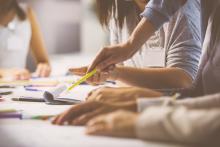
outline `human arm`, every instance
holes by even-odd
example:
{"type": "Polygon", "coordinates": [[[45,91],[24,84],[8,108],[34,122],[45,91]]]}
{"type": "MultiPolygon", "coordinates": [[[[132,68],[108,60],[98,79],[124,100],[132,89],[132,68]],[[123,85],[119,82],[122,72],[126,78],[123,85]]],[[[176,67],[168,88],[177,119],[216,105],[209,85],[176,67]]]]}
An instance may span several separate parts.
{"type": "Polygon", "coordinates": [[[113,65],[121,62],[131,57],[148,39],[162,24],[169,20],[172,15],[187,1],[185,0],[171,1],[157,0],[153,0],[148,3],[148,4],[143,14],[142,15],[144,16],[131,35],[128,40],[124,43],[113,46],[103,48],[98,54],[90,66],[88,72],[92,71],[95,67],[96,68],[101,71],[105,69],[109,66],[113,64],[113,65]]]}
{"type": "Polygon", "coordinates": [[[162,141],[189,144],[195,144],[206,145],[215,144],[217,141],[219,144],[220,126],[220,109],[213,109],[193,110],[182,107],[174,108],[176,107],[150,107],[140,114],[129,112],[123,111],[119,111],[105,115],[99,116],[89,121],[87,125],[86,133],[92,135],[110,136],[119,137],[126,137],[137,138],[145,140],[162,141]]]}
{"type": "MultiPolygon", "coordinates": [[[[99,84],[104,82],[107,80],[111,80],[115,81],[117,80],[131,86],[135,86],[145,88],[157,89],[170,88],[185,88],[190,87],[192,83],[192,79],[190,75],[188,75],[185,71],[180,68],[171,67],[169,68],[137,68],[121,66],[117,66],[112,71],[105,73],[104,72],[96,74],[91,81],[93,83],[99,84]]],[[[69,70],[73,73],[73,74],[81,76],[85,74],[86,72],[87,67],[83,67],[81,68],[73,68],[69,70]]]]}
{"type": "Polygon", "coordinates": [[[36,72],[35,71],[36,76],[42,77],[46,77],[50,75],[51,70],[51,66],[50,66],[48,54],[47,54],[45,45],[43,40],[43,36],[42,36],[40,28],[36,18],[35,14],[31,8],[28,8],[28,18],[30,21],[32,30],[31,45],[31,50],[35,58],[37,63],[37,67],[36,72]]]}
{"type": "Polygon", "coordinates": [[[113,75],[112,79],[118,80],[132,86],[136,86],[138,87],[155,89],[172,88],[184,88],[188,87],[192,84],[192,80],[190,76],[180,68],[144,68],[142,69],[129,67],[125,67],[121,66],[123,67],[116,67],[113,72],[112,75],[113,75]]]}
{"type": "Polygon", "coordinates": [[[28,70],[24,69],[0,69],[0,78],[5,79],[10,78],[8,79],[17,80],[29,80],[31,76],[30,72],[28,70]]]}

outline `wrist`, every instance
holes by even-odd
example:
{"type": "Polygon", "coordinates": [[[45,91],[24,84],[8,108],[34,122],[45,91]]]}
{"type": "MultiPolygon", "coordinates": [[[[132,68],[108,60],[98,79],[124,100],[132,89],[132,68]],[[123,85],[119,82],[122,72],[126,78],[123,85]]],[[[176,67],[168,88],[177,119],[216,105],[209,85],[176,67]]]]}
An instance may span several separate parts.
{"type": "Polygon", "coordinates": [[[110,75],[109,79],[113,81],[114,81],[118,80],[119,74],[119,70],[117,66],[116,66],[110,74],[110,75]]]}

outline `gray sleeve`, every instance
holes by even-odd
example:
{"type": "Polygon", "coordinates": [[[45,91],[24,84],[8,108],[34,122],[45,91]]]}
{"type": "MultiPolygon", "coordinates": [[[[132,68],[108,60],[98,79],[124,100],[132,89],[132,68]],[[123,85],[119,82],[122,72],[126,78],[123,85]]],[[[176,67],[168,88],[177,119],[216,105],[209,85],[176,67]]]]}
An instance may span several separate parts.
{"type": "Polygon", "coordinates": [[[192,79],[194,80],[197,74],[201,53],[202,48],[201,33],[200,9],[200,3],[196,0],[192,1],[191,1],[185,5],[183,9],[182,9],[177,13],[176,13],[171,21],[168,26],[167,32],[168,32],[166,37],[167,39],[165,44],[167,52],[166,63],[166,67],[176,67],[182,69],[191,76],[192,79]]]}
{"type": "Polygon", "coordinates": [[[170,141],[172,142],[196,144],[200,143],[204,145],[204,143],[208,143],[210,146],[210,142],[217,141],[219,143],[220,125],[220,109],[188,109],[184,107],[152,107],[147,109],[140,115],[136,124],[136,134],[138,138],[142,139],[158,141],[170,141]]]}
{"type": "Polygon", "coordinates": [[[183,1],[181,0],[150,0],[146,6],[144,11],[141,15],[144,17],[145,17],[154,25],[156,29],[158,29],[166,22],[170,20],[170,19],[175,13],[177,11],[183,6],[183,1]]]}

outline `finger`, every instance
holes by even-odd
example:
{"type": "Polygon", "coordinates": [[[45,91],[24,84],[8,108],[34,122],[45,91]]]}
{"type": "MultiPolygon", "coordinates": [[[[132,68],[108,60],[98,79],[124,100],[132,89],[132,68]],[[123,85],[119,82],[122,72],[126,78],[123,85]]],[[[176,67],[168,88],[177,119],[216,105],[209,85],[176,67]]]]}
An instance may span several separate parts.
{"type": "Polygon", "coordinates": [[[13,78],[15,80],[21,80],[20,74],[15,74],[13,78]]]}
{"type": "Polygon", "coordinates": [[[99,115],[106,113],[107,112],[103,109],[101,108],[97,110],[96,110],[93,112],[88,113],[79,117],[76,119],[72,121],[72,125],[84,125],[93,118],[98,116],[99,115]]]}
{"type": "Polygon", "coordinates": [[[97,109],[100,104],[101,103],[95,102],[84,102],[86,103],[79,104],[74,106],[63,114],[57,121],[57,124],[63,125],[62,124],[67,121],[68,122],[70,122],[76,118],[82,115],[92,111],[95,109],[97,109]]]}
{"type": "Polygon", "coordinates": [[[86,134],[91,135],[103,135],[104,136],[109,134],[109,130],[106,124],[98,124],[100,125],[91,126],[86,128],[86,134]]]}
{"type": "Polygon", "coordinates": [[[109,66],[114,66],[115,62],[115,59],[111,57],[108,58],[104,60],[103,59],[103,63],[102,61],[99,65],[98,64],[96,68],[101,71],[105,70],[105,69],[109,71],[109,67],[108,69],[109,66]]]}
{"type": "Polygon", "coordinates": [[[42,64],[38,64],[37,68],[35,72],[35,73],[37,77],[40,77],[41,70],[42,66],[42,64]]]}
{"type": "Polygon", "coordinates": [[[108,49],[107,48],[103,48],[98,54],[95,58],[92,63],[89,67],[87,73],[90,72],[96,68],[96,66],[102,62],[103,62],[103,60],[107,57],[105,57],[108,51],[108,49]]]}
{"type": "Polygon", "coordinates": [[[86,66],[87,67],[75,68],[70,68],[69,71],[74,74],[77,75],[82,76],[86,74],[88,67],[86,66]]]}
{"type": "Polygon", "coordinates": [[[19,79],[22,80],[27,80],[31,77],[30,76],[28,71],[22,71],[19,75],[19,79]]]}
{"type": "Polygon", "coordinates": [[[92,127],[97,125],[101,125],[106,123],[105,117],[101,116],[97,116],[99,117],[96,117],[88,122],[87,123],[87,127],[92,127]]]}
{"type": "Polygon", "coordinates": [[[52,121],[51,123],[53,124],[57,124],[57,120],[59,119],[60,115],[57,115],[52,121]]]}
{"type": "Polygon", "coordinates": [[[44,77],[46,69],[45,65],[42,65],[41,68],[39,77],[44,77]]]}

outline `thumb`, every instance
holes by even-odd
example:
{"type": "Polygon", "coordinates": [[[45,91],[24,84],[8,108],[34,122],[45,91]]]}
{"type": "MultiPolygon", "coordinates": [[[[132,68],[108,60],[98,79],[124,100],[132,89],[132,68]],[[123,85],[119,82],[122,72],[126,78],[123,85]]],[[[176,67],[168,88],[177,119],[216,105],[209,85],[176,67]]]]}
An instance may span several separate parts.
{"type": "Polygon", "coordinates": [[[86,74],[88,68],[86,65],[85,67],[75,68],[70,68],[69,70],[72,74],[80,76],[82,76],[86,74]]]}

